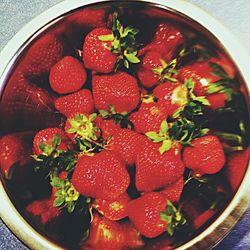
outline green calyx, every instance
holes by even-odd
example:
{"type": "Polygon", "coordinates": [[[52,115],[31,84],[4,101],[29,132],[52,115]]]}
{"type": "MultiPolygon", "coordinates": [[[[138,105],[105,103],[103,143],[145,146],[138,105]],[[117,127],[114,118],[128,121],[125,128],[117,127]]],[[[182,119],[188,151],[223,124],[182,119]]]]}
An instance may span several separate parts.
{"type": "Polygon", "coordinates": [[[171,236],[173,236],[176,229],[186,224],[186,220],[182,214],[180,210],[180,208],[176,208],[171,201],[167,200],[166,210],[164,212],[160,212],[160,219],[163,221],[167,222],[166,229],[167,229],[167,233],[171,236]]]}
{"type": "Polygon", "coordinates": [[[235,87],[239,86],[238,85],[238,82],[234,79],[230,78],[224,69],[219,65],[213,62],[209,62],[209,65],[212,70],[212,73],[216,76],[220,77],[221,78],[217,81],[209,85],[206,91],[207,94],[222,93],[224,93],[227,97],[227,101],[231,101],[234,93],[235,91],[235,87]]]}
{"type": "Polygon", "coordinates": [[[103,42],[110,42],[112,46],[107,46],[105,47],[115,54],[119,54],[116,62],[115,71],[117,71],[119,67],[123,66],[128,69],[130,65],[130,63],[135,64],[139,63],[141,61],[140,60],[137,56],[138,43],[136,40],[136,35],[138,34],[139,30],[131,26],[128,26],[124,28],[123,26],[118,19],[118,15],[115,11],[113,15],[112,34],[98,36],[99,40],[103,42]]]}
{"type": "Polygon", "coordinates": [[[47,155],[47,156],[52,154],[53,153],[57,151],[57,149],[61,142],[61,138],[59,134],[55,134],[52,139],[51,141],[51,145],[50,145],[47,143],[40,143],[38,144],[39,148],[42,152],[43,155],[47,155]]]}
{"type": "Polygon", "coordinates": [[[169,127],[167,122],[165,119],[161,124],[159,133],[152,131],[146,133],[146,136],[150,139],[155,143],[163,142],[160,148],[159,147],[159,151],[161,155],[163,154],[171,148],[172,142],[169,136],[168,131],[169,127]]]}
{"type": "Polygon", "coordinates": [[[77,202],[80,195],[79,192],[77,192],[70,181],[66,180],[65,181],[61,179],[58,177],[54,177],[51,181],[51,186],[57,189],[57,192],[55,194],[56,198],[55,198],[53,206],[56,207],[66,208],[69,213],[72,213],[74,210],[77,202]]]}
{"type": "Polygon", "coordinates": [[[174,79],[174,75],[178,74],[178,70],[176,69],[177,63],[177,59],[175,59],[171,60],[168,64],[165,60],[161,59],[160,61],[162,66],[157,68],[153,68],[152,71],[156,74],[160,76],[160,82],[165,82],[166,80],[170,82],[175,82],[177,81],[175,77],[174,79]]]}

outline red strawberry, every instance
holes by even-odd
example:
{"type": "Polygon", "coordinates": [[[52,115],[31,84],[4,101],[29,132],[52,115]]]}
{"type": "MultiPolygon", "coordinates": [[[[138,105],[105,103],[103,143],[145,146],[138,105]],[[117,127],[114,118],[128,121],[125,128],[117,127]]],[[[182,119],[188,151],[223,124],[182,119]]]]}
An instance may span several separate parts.
{"type": "Polygon", "coordinates": [[[174,26],[167,23],[162,23],[157,26],[156,31],[151,43],[147,45],[143,48],[140,50],[139,55],[141,55],[148,51],[152,51],[157,52],[166,60],[169,61],[172,59],[174,50],[180,45],[184,42],[183,36],[178,28],[174,27],[174,26]]]}
{"type": "Polygon", "coordinates": [[[158,52],[152,51],[148,51],[143,57],[141,65],[137,73],[139,79],[143,87],[148,88],[154,87],[157,84],[160,79],[160,75],[156,74],[153,70],[157,68],[162,67],[161,61],[161,56],[158,52]]]}
{"type": "Polygon", "coordinates": [[[153,94],[157,99],[158,97],[158,104],[164,107],[167,115],[171,116],[176,109],[183,106],[187,103],[188,99],[188,91],[185,85],[182,84],[178,82],[173,83],[167,82],[165,82],[158,86],[154,89],[153,94]]]}
{"type": "Polygon", "coordinates": [[[218,138],[213,135],[209,135],[194,139],[191,143],[191,146],[185,148],[183,154],[183,159],[186,166],[191,169],[202,174],[212,174],[216,173],[221,170],[225,163],[225,157],[222,145],[218,138]]]}
{"type": "Polygon", "coordinates": [[[77,165],[72,177],[72,183],[76,190],[84,196],[103,199],[113,200],[126,191],[130,181],[129,179],[129,175],[126,170],[125,166],[115,154],[111,152],[105,150],[93,156],[83,156],[78,160],[77,165]]]}
{"type": "Polygon", "coordinates": [[[178,202],[180,198],[184,185],[184,180],[182,176],[179,180],[174,183],[171,184],[163,188],[160,192],[162,194],[169,200],[172,202],[178,202]]]}
{"type": "Polygon", "coordinates": [[[140,133],[144,133],[144,134],[150,131],[159,131],[162,121],[166,119],[167,118],[167,114],[165,108],[157,103],[155,102],[151,102],[147,103],[143,101],[139,109],[139,110],[133,113],[129,116],[130,121],[132,122],[136,131],[140,133]]]}
{"type": "Polygon", "coordinates": [[[106,139],[107,138],[115,133],[121,129],[119,123],[117,124],[115,124],[115,121],[113,119],[105,120],[101,118],[103,117],[97,116],[96,121],[95,119],[96,126],[100,128],[102,132],[102,137],[106,139]]]}
{"type": "Polygon", "coordinates": [[[110,201],[110,200],[99,199],[95,199],[94,204],[93,202],[93,207],[106,218],[110,220],[115,221],[120,220],[126,217],[127,215],[125,211],[125,207],[127,203],[131,200],[127,193],[123,193],[114,200],[110,201]]]}
{"type": "Polygon", "coordinates": [[[58,207],[54,207],[53,204],[53,199],[43,199],[45,200],[40,200],[34,201],[27,206],[26,208],[27,212],[34,216],[39,216],[42,224],[46,224],[51,221],[60,216],[61,212],[61,211],[58,207]]]}
{"type": "Polygon", "coordinates": [[[176,152],[175,148],[172,148],[163,154],[160,154],[159,149],[159,143],[154,143],[148,140],[146,144],[146,141],[141,147],[136,160],[136,186],[139,191],[148,192],[162,188],[177,181],[182,175],[184,171],[184,165],[182,161],[181,162],[180,152],[176,152]]]}
{"type": "Polygon", "coordinates": [[[56,109],[66,116],[66,117],[73,116],[78,113],[86,114],[90,114],[94,112],[94,103],[93,99],[92,94],[88,89],[83,89],[75,93],[60,97],[56,99],[55,104],[56,109]]]}
{"type": "Polygon", "coordinates": [[[111,75],[94,75],[92,80],[93,94],[95,105],[96,108],[100,110],[109,110],[109,104],[113,105],[117,113],[129,112],[135,109],[139,103],[140,99],[139,89],[137,85],[137,80],[133,76],[121,71],[111,75]]]}
{"type": "Polygon", "coordinates": [[[57,93],[61,94],[65,94],[70,93],[77,91],[85,84],[87,76],[86,71],[81,62],[80,62],[76,59],[75,58],[70,56],[67,56],[63,58],[52,67],[50,71],[49,79],[51,88],[57,93]]]}
{"type": "Polygon", "coordinates": [[[71,142],[64,131],[58,128],[46,128],[48,129],[40,130],[35,136],[33,142],[33,148],[34,152],[36,155],[43,154],[47,154],[46,152],[42,151],[39,145],[42,144],[46,144],[50,149],[51,147],[53,152],[53,140],[55,136],[55,135],[59,135],[61,139],[61,142],[57,148],[57,149],[62,150],[68,150],[71,146],[71,142]]]}
{"type": "Polygon", "coordinates": [[[247,168],[247,165],[249,161],[250,151],[250,147],[245,150],[241,152],[237,152],[233,153],[228,157],[227,161],[226,170],[225,172],[230,184],[233,191],[237,190],[242,180],[244,175],[247,168]]]}
{"type": "Polygon", "coordinates": [[[51,96],[47,91],[32,84],[25,78],[19,68],[17,68],[15,73],[11,77],[5,89],[2,97],[0,109],[1,117],[1,127],[3,131],[11,131],[11,132],[23,130],[28,130],[41,129],[48,126],[58,126],[61,121],[61,116],[53,111],[54,102],[51,96]]]}
{"type": "Polygon", "coordinates": [[[224,107],[226,102],[228,98],[226,94],[224,93],[214,93],[216,94],[211,94],[206,97],[210,104],[211,105],[207,106],[213,110],[217,110],[216,109],[224,107]]]}
{"type": "Polygon", "coordinates": [[[93,220],[91,224],[89,236],[87,240],[84,244],[82,249],[87,250],[94,250],[107,249],[111,250],[132,249],[139,248],[143,246],[144,244],[140,236],[140,234],[131,223],[127,221],[122,223],[111,221],[105,218],[98,215],[99,214],[94,214],[93,220]]]}
{"type": "Polygon", "coordinates": [[[51,32],[44,35],[33,44],[24,57],[22,63],[22,67],[24,71],[25,76],[33,78],[36,78],[48,73],[51,67],[62,58],[64,50],[64,43],[60,37],[55,35],[55,34],[51,32]]]}
{"type": "Polygon", "coordinates": [[[138,148],[140,147],[141,137],[143,136],[131,130],[127,129],[121,129],[114,134],[113,134],[112,138],[110,141],[109,145],[109,149],[116,153],[125,163],[127,165],[133,165],[135,162],[137,154],[138,148]]]}
{"type": "Polygon", "coordinates": [[[113,71],[117,60],[118,55],[113,53],[107,48],[111,46],[111,41],[104,42],[99,39],[99,36],[107,35],[111,35],[113,34],[111,30],[103,28],[97,28],[88,33],[88,34],[85,38],[85,40],[83,46],[83,61],[86,68],[99,72],[104,73],[109,73],[113,71]]]}
{"type": "Polygon", "coordinates": [[[22,167],[23,166],[30,162],[32,158],[30,156],[32,153],[32,143],[34,135],[34,133],[32,132],[19,132],[21,133],[16,133],[2,136],[0,140],[0,166],[7,177],[11,167],[15,164],[18,163],[18,165],[22,167]]]}
{"type": "Polygon", "coordinates": [[[165,211],[167,203],[167,199],[160,193],[153,192],[144,195],[137,199],[130,201],[127,206],[126,209],[129,218],[135,225],[141,234],[149,238],[154,238],[166,231],[166,227],[167,223],[160,219],[160,213],[165,211]]]}

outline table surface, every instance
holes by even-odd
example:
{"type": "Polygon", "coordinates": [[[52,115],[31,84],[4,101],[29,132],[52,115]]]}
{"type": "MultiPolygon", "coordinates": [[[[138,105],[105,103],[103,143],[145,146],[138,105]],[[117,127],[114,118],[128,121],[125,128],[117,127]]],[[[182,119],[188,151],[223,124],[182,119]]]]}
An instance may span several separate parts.
{"type": "MultiPolygon", "coordinates": [[[[238,1],[230,0],[213,0],[209,1],[201,0],[186,0],[199,6],[218,19],[234,33],[241,41],[246,48],[250,56],[250,17],[249,13],[250,9],[250,0],[236,0],[238,1]]],[[[21,1],[11,0],[0,0],[0,24],[0,50],[2,50],[7,43],[18,31],[22,27],[33,18],[55,4],[60,2],[63,0],[25,0],[21,1]]],[[[244,216],[228,236],[213,249],[220,250],[226,249],[241,250],[250,249],[250,210],[249,208],[244,216]]],[[[0,250],[28,250],[9,230],[0,220],[0,250]]]]}

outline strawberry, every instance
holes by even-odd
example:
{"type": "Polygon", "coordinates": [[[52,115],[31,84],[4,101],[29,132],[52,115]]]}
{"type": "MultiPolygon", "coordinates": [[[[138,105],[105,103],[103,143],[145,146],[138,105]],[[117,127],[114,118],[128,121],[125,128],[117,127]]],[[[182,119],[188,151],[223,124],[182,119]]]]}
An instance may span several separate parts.
{"type": "Polygon", "coordinates": [[[76,59],[75,58],[70,56],[65,56],[67,57],[64,57],[51,68],[49,78],[51,88],[57,93],[61,94],[65,94],[70,93],[77,91],[85,84],[87,76],[86,71],[81,62],[80,62],[76,59]]]}
{"type": "Polygon", "coordinates": [[[206,96],[208,97],[206,97],[210,104],[209,107],[210,109],[215,110],[221,108],[225,106],[226,102],[228,99],[227,95],[224,93],[216,93],[212,94],[206,96]]]}
{"type": "Polygon", "coordinates": [[[120,220],[126,217],[127,215],[125,211],[125,207],[127,203],[131,200],[127,193],[123,193],[114,200],[110,201],[110,200],[99,199],[95,199],[94,204],[93,202],[93,207],[106,218],[110,220],[115,221],[120,220]]]}
{"type": "Polygon", "coordinates": [[[83,89],[79,91],[65,96],[58,97],[55,101],[55,105],[56,109],[66,116],[66,117],[73,116],[78,113],[86,114],[90,114],[94,112],[94,103],[93,99],[92,94],[89,89],[83,89]]]}
{"type": "Polygon", "coordinates": [[[111,150],[118,155],[120,159],[124,161],[126,165],[133,165],[135,162],[137,154],[138,148],[140,147],[141,137],[143,136],[131,130],[127,129],[120,129],[120,130],[113,134],[113,135],[109,143],[109,149],[111,150]]]}
{"type": "Polygon", "coordinates": [[[55,219],[59,217],[61,213],[61,210],[57,207],[53,207],[53,200],[51,199],[46,199],[42,200],[37,200],[32,202],[26,207],[26,211],[29,213],[34,216],[39,216],[42,224],[46,224],[55,219]]]}
{"type": "Polygon", "coordinates": [[[153,94],[158,100],[158,104],[164,107],[166,111],[166,114],[170,116],[174,113],[174,111],[181,107],[185,106],[186,103],[187,105],[188,99],[188,90],[186,86],[185,85],[178,82],[172,83],[169,82],[165,82],[155,88],[153,92],[153,94]]]}
{"type": "Polygon", "coordinates": [[[149,238],[154,238],[166,231],[166,227],[167,223],[160,218],[160,213],[165,211],[167,203],[167,199],[160,193],[153,192],[144,195],[137,199],[130,201],[126,207],[126,210],[130,220],[131,220],[141,234],[149,238]]]}
{"type": "Polygon", "coordinates": [[[22,167],[31,161],[31,157],[30,156],[32,153],[32,142],[34,134],[33,132],[18,132],[20,133],[16,133],[2,136],[0,140],[0,166],[7,177],[8,177],[9,171],[14,164],[17,164],[22,167]]]}
{"type": "Polygon", "coordinates": [[[145,133],[151,131],[159,131],[160,126],[163,120],[167,119],[167,115],[164,107],[153,101],[151,102],[144,102],[144,100],[140,106],[139,110],[133,113],[129,116],[130,121],[133,123],[135,130],[139,133],[145,133]]]}
{"type": "Polygon", "coordinates": [[[192,78],[195,84],[194,91],[195,94],[199,96],[203,96],[206,94],[206,90],[209,85],[210,84],[219,80],[221,78],[218,76],[213,74],[212,71],[211,67],[209,66],[208,62],[197,62],[190,65],[184,66],[185,67],[179,69],[179,73],[178,78],[180,81],[184,83],[185,79],[192,78]]]}
{"type": "Polygon", "coordinates": [[[156,28],[155,34],[151,42],[139,51],[139,55],[142,55],[146,53],[144,52],[151,51],[158,52],[162,57],[164,60],[169,61],[172,59],[174,50],[180,45],[184,42],[184,40],[183,36],[178,28],[174,26],[167,23],[160,23],[156,28]]]}
{"type": "Polygon", "coordinates": [[[185,148],[183,154],[183,158],[185,166],[193,170],[202,174],[213,174],[219,172],[225,164],[225,157],[222,145],[218,138],[213,135],[207,135],[202,137],[194,139],[191,143],[191,146],[185,148]]]}
{"type": "Polygon", "coordinates": [[[113,119],[105,120],[100,116],[97,116],[96,120],[95,121],[97,127],[101,129],[102,135],[103,138],[107,139],[107,138],[115,133],[121,129],[119,123],[115,124],[115,121],[113,119]]]}
{"type": "Polygon", "coordinates": [[[182,176],[181,178],[174,183],[171,184],[163,188],[160,192],[162,194],[169,200],[172,202],[178,202],[180,198],[184,185],[184,180],[182,176]]]}
{"type": "Polygon", "coordinates": [[[139,103],[140,99],[139,89],[137,85],[137,80],[132,76],[124,72],[120,71],[116,73],[111,75],[94,75],[92,79],[93,95],[94,99],[95,107],[100,110],[109,110],[109,104],[113,105],[117,113],[129,112],[135,109],[139,103]]]}
{"type": "Polygon", "coordinates": [[[117,60],[118,55],[117,55],[113,53],[107,48],[111,46],[111,41],[103,42],[99,39],[99,35],[100,36],[112,35],[112,31],[108,29],[104,28],[96,28],[86,35],[83,46],[83,61],[86,68],[99,72],[104,73],[109,73],[113,71],[117,60]]]}
{"type": "Polygon", "coordinates": [[[240,184],[242,180],[244,175],[247,168],[248,160],[249,162],[250,147],[245,150],[241,152],[235,152],[233,153],[228,157],[226,166],[225,171],[227,178],[228,179],[230,184],[233,191],[236,191],[240,184]]]}
{"type": "Polygon", "coordinates": [[[142,59],[141,66],[138,71],[137,74],[140,81],[143,87],[148,88],[154,87],[158,82],[160,79],[160,75],[156,74],[153,70],[162,66],[161,61],[161,55],[157,52],[153,51],[149,51],[147,52],[146,52],[142,59]]]}
{"type": "Polygon", "coordinates": [[[3,131],[9,131],[13,132],[15,131],[41,129],[48,126],[58,126],[61,121],[61,115],[55,113],[53,109],[54,101],[50,94],[45,90],[36,86],[28,81],[24,76],[20,68],[17,68],[15,72],[11,77],[6,87],[2,97],[0,109],[1,117],[1,127],[3,131]]]}
{"type": "Polygon", "coordinates": [[[199,229],[202,226],[207,222],[214,216],[217,211],[218,210],[212,209],[207,209],[207,210],[195,217],[193,221],[192,220],[192,225],[195,230],[199,229]]]}
{"type": "Polygon", "coordinates": [[[36,78],[40,77],[45,74],[48,74],[51,67],[56,63],[63,57],[64,47],[64,43],[62,39],[58,36],[51,32],[50,32],[38,39],[31,47],[25,55],[22,62],[23,71],[25,75],[30,78],[36,78]]]}
{"type": "Polygon", "coordinates": [[[107,249],[111,250],[132,249],[139,248],[143,246],[144,244],[141,238],[139,233],[133,225],[128,221],[122,222],[122,223],[111,221],[105,218],[98,215],[99,214],[94,214],[92,223],[91,223],[89,236],[87,240],[84,244],[82,249],[87,250],[92,250],[107,249]]]}
{"type": "Polygon", "coordinates": [[[169,150],[162,154],[159,151],[159,143],[154,143],[148,140],[148,141],[144,143],[141,147],[137,156],[136,163],[136,186],[139,191],[148,192],[162,188],[174,183],[183,175],[184,169],[184,165],[182,161],[181,162],[180,152],[178,152],[173,148],[169,149],[169,150]]]}
{"type": "Polygon", "coordinates": [[[69,139],[64,131],[58,128],[46,128],[48,129],[40,130],[35,136],[33,142],[33,148],[34,152],[36,155],[43,154],[48,155],[54,151],[56,146],[53,144],[57,143],[55,141],[55,136],[57,135],[59,136],[59,140],[57,149],[60,150],[67,150],[71,147],[71,143],[69,139]]]}
{"type": "Polygon", "coordinates": [[[130,181],[129,176],[126,170],[125,166],[115,154],[111,152],[105,150],[93,156],[85,156],[80,157],[77,163],[76,168],[73,174],[72,179],[72,183],[76,190],[84,196],[103,199],[113,200],[126,191],[130,181]]]}

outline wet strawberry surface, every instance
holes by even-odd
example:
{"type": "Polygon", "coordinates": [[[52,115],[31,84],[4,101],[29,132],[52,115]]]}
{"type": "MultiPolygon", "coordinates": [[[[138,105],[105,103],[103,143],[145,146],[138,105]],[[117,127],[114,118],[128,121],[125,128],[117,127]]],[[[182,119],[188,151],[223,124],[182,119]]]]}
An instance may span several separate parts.
{"type": "Polygon", "coordinates": [[[21,55],[20,60],[9,78],[0,105],[1,118],[0,163],[8,187],[15,198],[16,205],[26,219],[38,230],[59,244],[69,249],[172,249],[193,237],[211,223],[222,211],[237,189],[246,169],[249,154],[247,137],[247,108],[243,88],[235,67],[224,52],[216,45],[211,46],[209,38],[197,32],[194,28],[175,20],[165,12],[155,9],[140,9],[140,3],[132,10],[125,4],[121,9],[116,6],[97,9],[86,8],[73,13],[40,37],[21,55]],[[240,170],[236,166],[238,159],[241,165],[240,170]],[[162,15],[154,16],[154,11],[162,15]]]}

